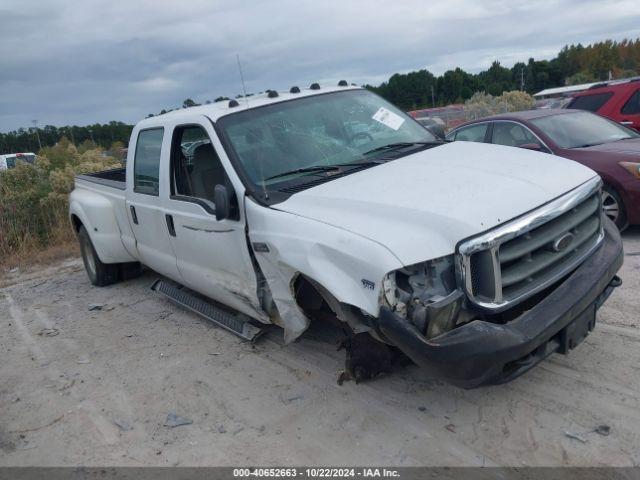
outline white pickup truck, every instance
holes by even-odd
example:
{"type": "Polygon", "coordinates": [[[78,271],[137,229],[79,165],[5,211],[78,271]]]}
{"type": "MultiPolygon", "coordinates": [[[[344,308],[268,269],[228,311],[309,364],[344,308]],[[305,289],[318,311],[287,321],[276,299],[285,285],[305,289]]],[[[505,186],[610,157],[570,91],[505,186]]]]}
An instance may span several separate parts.
{"type": "Polygon", "coordinates": [[[79,239],[84,261],[91,283],[102,286],[136,275],[142,264],[163,276],[153,287],[171,298],[246,338],[254,338],[265,323],[282,327],[286,343],[298,338],[313,321],[337,320],[347,334],[347,372],[360,381],[387,369],[399,351],[445,381],[467,388],[514,379],[553,352],[567,353],[593,329],[597,310],[620,282],[616,274],[624,259],[619,231],[600,212],[600,177],[577,163],[535,152],[485,144],[441,142],[410,117],[371,92],[342,83],[333,88],[296,88],[180,110],[142,120],[133,130],[125,169],[78,176],[70,200],[70,217],[79,239]]]}

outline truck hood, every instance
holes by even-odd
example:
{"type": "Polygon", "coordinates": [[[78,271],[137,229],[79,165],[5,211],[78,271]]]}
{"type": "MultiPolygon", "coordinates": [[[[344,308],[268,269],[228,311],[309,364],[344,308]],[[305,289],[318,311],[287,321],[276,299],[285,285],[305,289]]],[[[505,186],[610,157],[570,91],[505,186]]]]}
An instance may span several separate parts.
{"type": "Polygon", "coordinates": [[[459,241],[489,229],[525,213],[577,187],[596,175],[593,171],[575,162],[550,155],[516,148],[467,142],[455,142],[423,151],[322,184],[292,195],[289,199],[272,207],[280,210],[328,224],[367,238],[386,247],[406,266],[453,253],[459,241]]]}

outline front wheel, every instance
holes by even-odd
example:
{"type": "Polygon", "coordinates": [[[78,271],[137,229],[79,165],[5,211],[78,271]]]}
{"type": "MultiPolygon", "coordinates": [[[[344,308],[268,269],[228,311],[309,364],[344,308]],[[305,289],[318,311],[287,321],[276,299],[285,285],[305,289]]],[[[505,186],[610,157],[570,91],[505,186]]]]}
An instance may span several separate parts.
{"type": "Polygon", "coordinates": [[[105,286],[117,282],[119,278],[119,271],[118,264],[106,264],[101,262],[92,243],[87,231],[84,226],[81,226],[78,232],[79,243],[84,265],[89,278],[92,284],[96,286],[105,286]]]}
{"type": "Polygon", "coordinates": [[[604,185],[602,192],[602,207],[606,216],[613,221],[620,231],[624,230],[627,226],[627,220],[625,208],[620,196],[615,189],[608,185],[604,185]]]}

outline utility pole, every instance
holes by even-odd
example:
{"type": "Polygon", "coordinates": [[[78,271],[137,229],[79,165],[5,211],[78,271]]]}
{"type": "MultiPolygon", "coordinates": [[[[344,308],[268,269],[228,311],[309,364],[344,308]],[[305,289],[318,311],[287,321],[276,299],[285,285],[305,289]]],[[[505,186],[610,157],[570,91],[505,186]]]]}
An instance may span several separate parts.
{"type": "Polygon", "coordinates": [[[38,120],[36,119],[32,120],[32,121],[36,135],[39,147],[39,149],[42,149],[42,147],[39,135],[37,123],[38,123],[38,120]]]}
{"type": "Polygon", "coordinates": [[[524,79],[524,67],[522,67],[521,70],[521,83],[520,90],[523,91],[524,91],[525,84],[524,79]]]}
{"type": "Polygon", "coordinates": [[[435,108],[435,100],[434,89],[433,84],[430,85],[431,89],[432,103],[432,107],[435,108]]]}

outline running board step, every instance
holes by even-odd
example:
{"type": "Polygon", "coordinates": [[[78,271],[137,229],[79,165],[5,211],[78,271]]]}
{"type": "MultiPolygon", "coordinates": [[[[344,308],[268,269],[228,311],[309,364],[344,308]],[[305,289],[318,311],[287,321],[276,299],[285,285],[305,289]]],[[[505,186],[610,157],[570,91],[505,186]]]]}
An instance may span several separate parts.
{"type": "Polygon", "coordinates": [[[151,289],[162,294],[175,303],[199,315],[217,325],[235,334],[248,341],[254,341],[264,330],[254,325],[249,322],[250,318],[244,314],[238,313],[234,314],[226,311],[205,300],[182,286],[165,281],[167,280],[157,279],[151,287],[151,289]]]}

